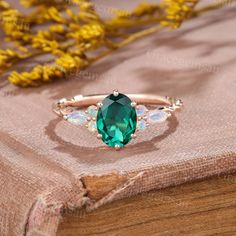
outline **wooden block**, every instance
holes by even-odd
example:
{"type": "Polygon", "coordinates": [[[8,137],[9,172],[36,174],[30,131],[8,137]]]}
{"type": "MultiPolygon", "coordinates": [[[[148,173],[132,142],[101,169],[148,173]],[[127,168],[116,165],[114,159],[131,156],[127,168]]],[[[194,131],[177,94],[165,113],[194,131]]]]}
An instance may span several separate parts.
{"type": "Polygon", "coordinates": [[[65,214],[58,230],[57,236],[100,235],[195,235],[199,236],[208,235],[236,235],[236,173],[225,176],[218,176],[205,180],[168,188],[157,191],[153,191],[133,197],[117,201],[102,207],[92,212],[88,213],[83,210],[72,214],[68,213],[65,214]]]}

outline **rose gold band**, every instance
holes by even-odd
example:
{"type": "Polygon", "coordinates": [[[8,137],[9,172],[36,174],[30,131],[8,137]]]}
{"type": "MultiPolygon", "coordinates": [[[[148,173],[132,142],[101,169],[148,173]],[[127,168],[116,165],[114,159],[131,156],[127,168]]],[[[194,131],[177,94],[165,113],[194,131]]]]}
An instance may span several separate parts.
{"type": "MultiPolygon", "coordinates": [[[[160,96],[151,94],[126,94],[132,101],[138,104],[159,105],[163,105],[165,110],[171,111],[172,112],[180,108],[183,104],[181,100],[180,99],[176,99],[164,96],[160,96]]],[[[79,107],[77,108],[85,107],[91,105],[95,105],[103,100],[109,94],[101,94],[97,95],[78,95],[74,97],[71,99],[62,99],[53,106],[53,111],[60,116],[65,115],[61,112],[61,108],[70,107],[79,107]]]]}

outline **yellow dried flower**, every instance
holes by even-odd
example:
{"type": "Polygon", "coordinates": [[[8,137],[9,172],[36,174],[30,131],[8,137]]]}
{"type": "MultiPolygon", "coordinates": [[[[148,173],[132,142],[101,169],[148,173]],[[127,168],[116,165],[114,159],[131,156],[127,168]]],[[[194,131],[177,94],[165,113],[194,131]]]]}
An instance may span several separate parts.
{"type": "Polygon", "coordinates": [[[22,40],[28,41],[29,39],[27,32],[29,29],[29,24],[26,20],[25,18],[18,10],[14,9],[10,9],[3,11],[1,15],[1,21],[2,27],[6,35],[11,38],[17,40],[22,40]]]}
{"type": "Polygon", "coordinates": [[[68,71],[76,68],[80,68],[82,66],[82,62],[81,58],[80,58],[77,56],[72,57],[71,55],[67,54],[66,54],[62,56],[56,60],[56,64],[62,67],[66,71],[68,71]]]}
{"type": "Polygon", "coordinates": [[[112,8],[111,11],[111,13],[115,14],[116,16],[120,18],[125,17],[130,17],[131,16],[131,12],[130,12],[127,10],[122,9],[112,8]]]}
{"type": "Polygon", "coordinates": [[[54,21],[58,23],[64,23],[66,22],[65,18],[62,17],[62,16],[56,7],[49,7],[47,10],[47,11],[44,17],[45,17],[45,19],[54,21]]]}
{"type": "Polygon", "coordinates": [[[5,10],[10,9],[10,4],[3,0],[0,0],[0,10],[5,10]]]}
{"type": "Polygon", "coordinates": [[[85,40],[97,39],[102,38],[105,36],[104,28],[100,24],[96,23],[91,23],[93,24],[88,24],[81,27],[80,32],[79,32],[82,38],[85,40]]]}
{"type": "Polygon", "coordinates": [[[70,8],[67,8],[65,11],[72,21],[73,20],[74,22],[78,22],[78,15],[73,12],[70,8]]]}
{"type": "Polygon", "coordinates": [[[150,15],[154,13],[158,10],[160,9],[159,5],[154,4],[142,3],[141,4],[137,6],[137,7],[134,11],[132,15],[139,17],[142,16],[146,15],[150,15]]]}
{"type": "Polygon", "coordinates": [[[32,47],[43,50],[44,52],[48,52],[57,53],[60,46],[58,42],[54,39],[52,34],[48,31],[39,31],[37,35],[32,39],[32,47]]]}
{"type": "MultiPolygon", "coordinates": [[[[128,43],[164,28],[165,26],[175,28],[179,27],[189,16],[196,17],[200,15],[201,10],[196,11],[194,9],[199,0],[163,0],[159,3],[154,4],[142,3],[130,12],[120,9],[112,9],[113,13],[117,14],[110,19],[102,19],[95,10],[92,2],[88,0],[20,0],[21,4],[26,7],[33,7],[29,14],[24,14],[11,6],[4,0],[0,0],[0,26],[5,34],[5,39],[13,43],[13,47],[5,50],[0,50],[0,74],[11,68],[20,61],[32,57],[44,54],[48,54],[55,57],[55,61],[50,64],[44,65],[37,65],[27,72],[21,72],[13,71],[8,78],[10,82],[16,85],[25,87],[30,86],[37,86],[44,82],[59,78],[65,78],[67,73],[76,69],[82,69],[95,62],[99,59],[107,55],[114,50],[124,46],[128,43]],[[69,4],[73,5],[73,9],[67,5],[69,4]],[[39,25],[42,30],[37,31],[39,25]],[[92,50],[94,53],[87,53],[92,50]],[[161,22],[163,27],[159,27],[161,22]]],[[[223,4],[217,4],[203,8],[202,12],[219,8],[228,3],[225,0],[223,4]]]]}
{"type": "Polygon", "coordinates": [[[53,25],[49,27],[49,31],[54,32],[52,33],[57,33],[61,34],[65,33],[65,29],[64,25],[56,24],[58,25],[53,25]]]}
{"type": "Polygon", "coordinates": [[[20,0],[20,2],[23,6],[29,8],[27,7],[38,6],[48,6],[63,5],[67,5],[70,0],[20,0]]]}
{"type": "Polygon", "coordinates": [[[90,1],[86,1],[86,0],[85,1],[81,0],[72,0],[72,2],[78,5],[82,11],[92,11],[90,10],[94,11],[94,7],[93,5],[90,1]]]}
{"type": "Polygon", "coordinates": [[[181,23],[189,17],[197,3],[200,1],[198,0],[166,0],[162,3],[162,7],[164,8],[166,15],[166,16],[165,20],[161,21],[161,24],[165,26],[169,26],[173,28],[177,28],[180,27],[181,23]]]}
{"type": "Polygon", "coordinates": [[[11,49],[1,50],[0,48],[0,72],[7,68],[9,68],[13,63],[13,61],[27,57],[26,53],[25,55],[21,55],[21,54],[16,52],[11,49]]]}
{"type": "Polygon", "coordinates": [[[64,73],[59,67],[52,66],[48,65],[39,65],[35,67],[34,67],[32,71],[28,72],[19,73],[15,71],[13,71],[9,77],[9,81],[14,84],[16,85],[20,85],[19,84],[23,87],[33,86],[37,86],[43,83],[44,82],[49,82],[54,79],[58,78],[62,78],[64,73]]]}
{"type": "MultiPolygon", "coordinates": [[[[103,39],[105,36],[105,32],[104,28],[101,24],[95,23],[91,23],[89,24],[83,25],[79,30],[74,32],[68,33],[68,35],[66,36],[74,38],[81,42],[82,41],[86,41],[84,42],[95,40],[103,39]]],[[[73,25],[70,26],[73,27],[73,25]]]]}

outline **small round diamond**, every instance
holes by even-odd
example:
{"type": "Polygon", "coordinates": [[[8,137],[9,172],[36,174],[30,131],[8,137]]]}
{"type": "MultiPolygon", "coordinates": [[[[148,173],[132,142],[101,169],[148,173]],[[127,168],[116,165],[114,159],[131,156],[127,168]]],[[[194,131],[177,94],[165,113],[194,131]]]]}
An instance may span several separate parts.
{"type": "Polygon", "coordinates": [[[88,130],[91,132],[95,132],[97,130],[97,126],[96,121],[91,120],[91,121],[88,122],[88,130]]]}
{"type": "Polygon", "coordinates": [[[92,106],[89,106],[87,110],[87,114],[91,116],[92,117],[96,117],[97,115],[97,107],[94,105],[90,105],[92,106]]]}
{"type": "Polygon", "coordinates": [[[147,119],[148,123],[161,123],[165,121],[166,121],[166,120],[168,117],[168,113],[164,111],[156,109],[155,110],[149,111],[148,114],[147,119]]]}
{"type": "Polygon", "coordinates": [[[137,126],[138,130],[143,131],[146,129],[147,125],[146,121],[145,120],[141,120],[137,122],[137,126]]]}
{"type": "Polygon", "coordinates": [[[136,106],[136,112],[138,117],[143,117],[146,113],[148,110],[144,105],[140,105],[136,106]]]}
{"type": "Polygon", "coordinates": [[[74,111],[65,116],[65,119],[69,122],[76,125],[81,125],[85,124],[87,120],[87,116],[86,116],[85,112],[79,111],[74,111]]]}

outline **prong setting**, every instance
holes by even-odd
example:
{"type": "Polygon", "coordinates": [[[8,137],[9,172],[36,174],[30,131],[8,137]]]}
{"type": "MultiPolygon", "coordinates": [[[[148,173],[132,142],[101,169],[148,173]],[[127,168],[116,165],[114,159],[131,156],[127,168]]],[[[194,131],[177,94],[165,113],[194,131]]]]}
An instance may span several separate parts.
{"type": "Polygon", "coordinates": [[[91,121],[92,119],[92,117],[88,116],[87,119],[87,121],[91,121]]]}
{"type": "Polygon", "coordinates": [[[117,151],[121,149],[121,146],[117,144],[115,146],[115,150],[117,150],[117,151]]]}
{"type": "Polygon", "coordinates": [[[134,107],[138,106],[137,105],[137,103],[135,102],[131,102],[131,106],[134,107]]]}
{"type": "Polygon", "coordinates": [[[67,117],[69,116],[65,115],[62,117],[66,120],[69,118],[67,117]]]}
{"type": "Polygon", "coordinates": [[[113,94],[116,98],[119,94],[119,91],[117,90],[113,90],[113,94]]]}
{"type": "Polygon", "coordinates": [[[98,104],[97,102],[97,107],[100,108],[104,105],[100,102],[98,104]]]}

